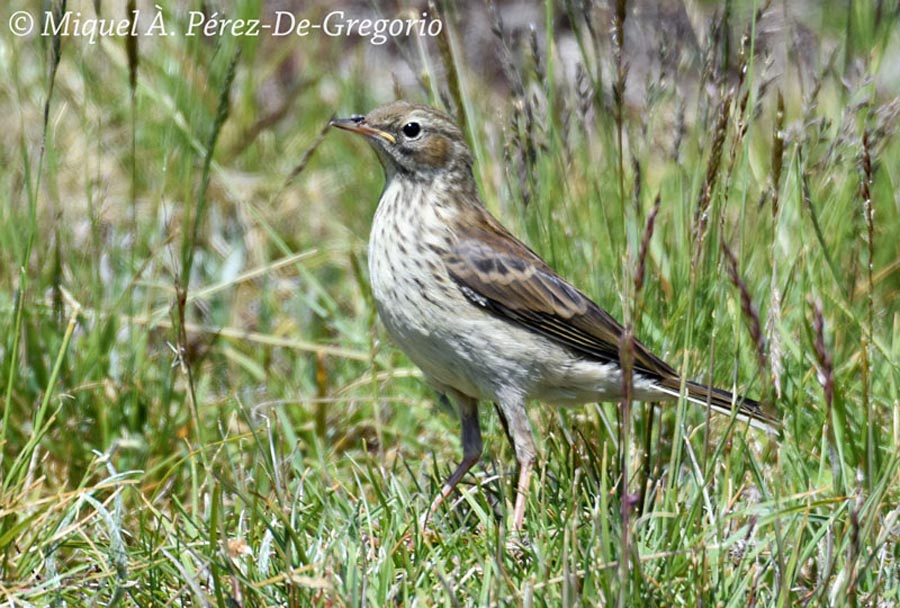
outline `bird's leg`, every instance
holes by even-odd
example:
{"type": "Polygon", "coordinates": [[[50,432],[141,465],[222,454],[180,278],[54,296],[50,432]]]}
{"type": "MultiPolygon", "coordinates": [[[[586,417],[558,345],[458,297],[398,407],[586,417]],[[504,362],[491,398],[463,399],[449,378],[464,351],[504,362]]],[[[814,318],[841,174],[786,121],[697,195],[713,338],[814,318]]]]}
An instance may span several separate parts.
{"type": "Polygon", "coordinates": [[[519,473],[513,519],[513,532],[521,531],[524,521],[527,495],[529,490],[530,476],[536,456],[536,448],[533,435],[524,400],[519,397],[509,399],[502,399],[496,407],[509,439],[514,449],[519,467],[519,473]]]}
{"type": "Polygon", "coordinates": [[[421,522],[424,527],[431,513],[435,512],[455,488],[464,475],[479,461],[482,451],[482,441],[478,416],[477,400],[461,394],[454,394],[454,400],[457,406],[462,426],[462,436],[463,458],[459,465],[442,487],[441,491],[434,499],[428,511],[424,514],[421,522]]]}
{"type": "Polygon", "coordinates": [[[493,405],[501,423],[501,425],[508,440],[511,447],[515,448],[515,443],[511,434],[509,424],[504,413],[502,409],[497,402],[494,402],[493,405]]]}
{"type": "Polygon", "coordinates": [[[517,488],[517,495],[514,509],[513,524],[513,532],[520,532],[524,523],[524,519],[526,506],[526,498],[529,488],[530,477],[534,462],[534,458],[519,462],[519,478],[517,488]]]}

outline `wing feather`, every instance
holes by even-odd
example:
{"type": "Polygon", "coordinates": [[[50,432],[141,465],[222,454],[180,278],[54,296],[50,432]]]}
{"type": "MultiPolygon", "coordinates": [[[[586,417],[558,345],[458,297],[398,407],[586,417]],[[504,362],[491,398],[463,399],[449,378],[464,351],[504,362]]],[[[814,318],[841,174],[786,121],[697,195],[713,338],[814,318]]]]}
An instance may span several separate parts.
{"type": "MultiPolygon", "coordinates": [[[[536,332],[570,349],[584,357],[606,363],[619,361],[619,343],[624,330],[620,324],[578,289],[560,277],[534,252],[510,234],[491,216],[485,212],[480,223],[466,223],[455,231],[457,238],[445,259],[450,276],[470,302],[500,317],[536,332]]],[[[645,375],[658,378],[677,377],[676,372],[641,343],[636,342],[635,357],[635,370],[645,375]]]]}

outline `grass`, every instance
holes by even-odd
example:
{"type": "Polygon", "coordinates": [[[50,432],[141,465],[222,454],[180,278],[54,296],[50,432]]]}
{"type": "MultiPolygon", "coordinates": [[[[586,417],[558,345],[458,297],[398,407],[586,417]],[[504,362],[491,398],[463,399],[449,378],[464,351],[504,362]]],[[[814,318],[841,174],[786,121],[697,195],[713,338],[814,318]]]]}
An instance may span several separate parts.
{"type": "MultiPolygon", "coordinates": [[[[886,70],[899,45],[896,7],[862,0],[808,15],[804,26],[785,18],[783,39],[762,36],[782,10],[742,3],[691,9],[697,44],[651,37],[641,61],[632,8],[540,5],[535,32],[513,30],[498,11],[445,7],[443,39],[398,41],[378,50],[355,38],[194,37],[85,40],[1,35],[3,144],[0,177],[0,375],[4,391],[0,448],[0,590],[7,605],[430,606],[718,605],[891,605],[900,602],[898,467],[900,463],[900,146],[896,76],[886,70]],[[510,552],[507,529],[514,493],[514,457],[490,408],[483,408],[486,456],[425,537],[414,524],[460,456],[457,422],[378,326],[366,279],[365,240],[383,178],[374,155],[355,139],[322,131],[330,116],[365,111],[393,97],[392,87],[411,100],[437,104],[465,117],[484,201],[506,224],[688,377],[738,389],[766,401],[783,422],[781,436],[767,436],[688,405],[597,404],[570,410],[532,406],[541,456],[529,500],[525,547],[510,552]],[[464,24],[485,18],[493,30],[482,56],[471,51],[464,24]]],[[[246,0],[218,7],[228,15],[259,16],[262,3],[246,0]]],[[[183,30],[187,12],[165,6],[166,23],[183,30]]],[[[87,2],[68,2],[68,9],[93,14],[87,2]]]]}

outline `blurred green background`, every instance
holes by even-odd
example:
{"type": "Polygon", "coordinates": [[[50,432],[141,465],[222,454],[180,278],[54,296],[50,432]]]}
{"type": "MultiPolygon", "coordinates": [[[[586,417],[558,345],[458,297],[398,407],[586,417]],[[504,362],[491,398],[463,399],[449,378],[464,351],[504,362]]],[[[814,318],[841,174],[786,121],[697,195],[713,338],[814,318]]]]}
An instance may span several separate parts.
{"type": "Polygon", "coordinates": [[[892,605],[900,601],[897,542],[900,382],[900,66],[900,5],[887,2],[474,2],[426,4],[304,1],[136,2],[138,36],[91,35],[88,28],[129,18],[129,2],[12,2],[0,9],[0,337],[3,422],[0,431],[0,591],[9,605],[426,606],[728,605],[892,605]],[[490,408],[483,408],[486,456],[426,535],[414,524],[460,456],[458,423],[378,325],[367,284],[366,237],[384,179],[375,156],[361,140],[326,130],[329,118],[363,112],[395,98],[436,105],[458,117],[476,154],[475,172],[485,203],[507,226],[687,376],[758,396],[784,421],[781,435],[772,438],[684,405],[634,406],[625,437],[618,403],[563,411],[536,403],[531,412],[542,453],[530,500],[526,539],[510,551],[506,526],[514,489],[514,457],[490,408]],[[414,18],[441,24],[438,36],[392,36],[382,45],[369,36],[311,28],[307,36],[237,35],[222,18],[275,23],[280,10],[315,23],[414,18]],[[45,9],[68,16],[71,29],[41,36],[45,9]],[[621,461],[629,462],[629,520],[622,520],[621,461]],[[213,35],[187,35],[200,19],[226,29],[213,35]],[[651,233],[646,230],[656,199],[660,204],[651,233]],[[34,31],[15,34],[31,16],[34,31]]]}

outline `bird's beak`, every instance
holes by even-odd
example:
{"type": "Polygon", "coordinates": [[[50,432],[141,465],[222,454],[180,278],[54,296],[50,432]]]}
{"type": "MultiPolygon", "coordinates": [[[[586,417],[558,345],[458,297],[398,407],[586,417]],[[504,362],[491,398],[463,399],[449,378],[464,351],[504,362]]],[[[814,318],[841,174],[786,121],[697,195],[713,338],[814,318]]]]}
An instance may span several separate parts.
{"type": "Polygon", "coordinates": [[[334,127],[360,134],[369,137],[379,138],[391,144],[396,144],[396,139],[389,133],[372,127],[366,124],[365,117],[356,115],[349,118],[335,119],[331,120],[329,124],[334,127]]]}

